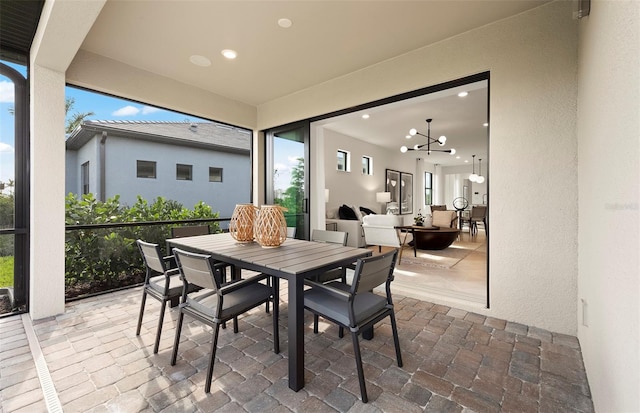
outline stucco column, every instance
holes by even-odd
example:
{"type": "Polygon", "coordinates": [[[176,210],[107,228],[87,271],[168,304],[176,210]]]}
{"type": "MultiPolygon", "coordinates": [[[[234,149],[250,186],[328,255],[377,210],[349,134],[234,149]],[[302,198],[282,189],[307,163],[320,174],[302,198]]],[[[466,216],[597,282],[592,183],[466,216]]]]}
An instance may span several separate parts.
{"type": "Polygon", "coordinates": [[[32,319],[40,319],[65,312],[65,204],[64,200],[65,180],[65,138],[64,134],[65,114],[65,73],[45,68],[33,63],[30,70],[30,127],[31,131],[30,152],[30,268],[29,312],[32,319]]]}

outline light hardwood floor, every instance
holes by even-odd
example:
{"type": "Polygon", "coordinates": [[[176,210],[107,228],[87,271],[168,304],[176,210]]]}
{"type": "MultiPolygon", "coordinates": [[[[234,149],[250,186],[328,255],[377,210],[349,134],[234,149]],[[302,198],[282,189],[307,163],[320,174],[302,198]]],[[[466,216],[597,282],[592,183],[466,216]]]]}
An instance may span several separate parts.
{"type": "MultiPolygon", "coordinates": [[[[471,237],[466,229],[462,231],[460,239],[450,247],[463,246],[474,249],[469,254],[450,268],[446,268],[435,265],[419,264],[420,259],[413,258],[413,250],[409,247],[405,247],[402,260],[396,266],[394,273],[395,277],[392,287],[393,292],[416,299],[454,304],[462,304],[466,306],[484,308],[487,303],[487,249],[485,231],[481,228],[476,236],[471,237]]],[[[368,247],[373,250],[374,254],[378,254],[378,247],[368,247]]],[[[390,249],[382,247],[382,253],[390,249]]]]}

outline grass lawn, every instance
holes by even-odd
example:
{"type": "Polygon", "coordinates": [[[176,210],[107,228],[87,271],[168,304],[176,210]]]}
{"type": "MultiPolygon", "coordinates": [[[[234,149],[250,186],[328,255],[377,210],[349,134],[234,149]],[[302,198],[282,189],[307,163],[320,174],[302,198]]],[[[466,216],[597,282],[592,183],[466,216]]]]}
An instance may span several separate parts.
{"type": "Polygon", "coordinates": [[[9,256],[7,257],[0,257],[0,288],[5,287],[13,287],[14,265],[14,256],[9,256]]]}

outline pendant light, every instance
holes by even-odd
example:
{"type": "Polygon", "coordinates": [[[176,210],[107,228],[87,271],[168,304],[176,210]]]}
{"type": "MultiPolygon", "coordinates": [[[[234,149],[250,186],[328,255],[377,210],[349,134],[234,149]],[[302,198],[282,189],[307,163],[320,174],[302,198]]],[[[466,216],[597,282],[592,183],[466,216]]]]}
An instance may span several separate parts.
{"type": "Polygon", "coordinates": [[[475,174],[475,156],[477,155],[472,155],[472,173],[469,177],[469,180],[472,182],[477,182],[478,176],[479,175],[475,174]]]}
{"type": "Polygon", "coordinates": [[[479,183],[483,183],[485,181],[485,177],[483,175],[482,177],[481,168],[481,159],[479,159],[479,173],[476,179],[476,182],[479,183]]]}

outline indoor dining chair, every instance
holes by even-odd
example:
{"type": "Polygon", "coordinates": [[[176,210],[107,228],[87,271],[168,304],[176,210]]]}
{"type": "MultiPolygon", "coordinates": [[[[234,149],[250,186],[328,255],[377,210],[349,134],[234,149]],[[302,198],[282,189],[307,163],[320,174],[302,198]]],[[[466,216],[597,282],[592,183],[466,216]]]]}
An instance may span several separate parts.
{"type": "Polygon", "coordinates": [[[171,365],[175,365],[179,346],[183,320],[185,314],[213,328],[213,335],[211,351],[205,385],[205,393],[210,393],[220,325],[227,321],[233,319],[234,333],[238,332],[238,316],[268,301],[273,301],[273,331],[274,353],[279,353],[278,317],[279,313],[279,279],[272,276],[271,287],[259,282],[271,276],[263,274],[242,280],[235,280],[222,285],[216,276],[216,264],[209,255],[196,254],[174,248],[174,253],[184,285],[181,301],[171,361],[171,365]],[[202,288],[198,293],[189,294],[189,285],[195,285],[202,288]]]}
{"type": "Polygon", "coordinates": [[[304,292],[304,308],[314,313],[314,333],[318,332],[318,315],[336,324],[341,328],[348,328],[351,333],[362,400],[366,404],[368,400],[358,336],[386,317],[390,318],[398,367],[402,367],[402,361],[396,322],[390,287],[393,277],[393,272],[398,251],[393,250],[385,254],[358,259],[352,283],[346,290],[345,284],[336,281],[325,284],[313,282],[309,282],[310,288],[304,292]],[[372,290],[385,283],[385,296],[376,294],[372,290]]]}
{"type": "MultiPolygon", "coordinates": [[[[183,291],[183,284],[179,276],[178,268],[169,268],[170,263],[173,261],[173,256],[169,256],[163,257],[157,244],[148,243],[139,239],[136,242],[141,253],[146,269],[142,298],[136,332],[136,336],[140,335],[141,327],[144,314],[147,296],[150,296],[160,301],[161,305],[153,353],[158,352],[167,301],[173,301],[177,303],[183,291]]],[[[190,286],[188,291],[194,291],[196,287],[190,286]]]]}

